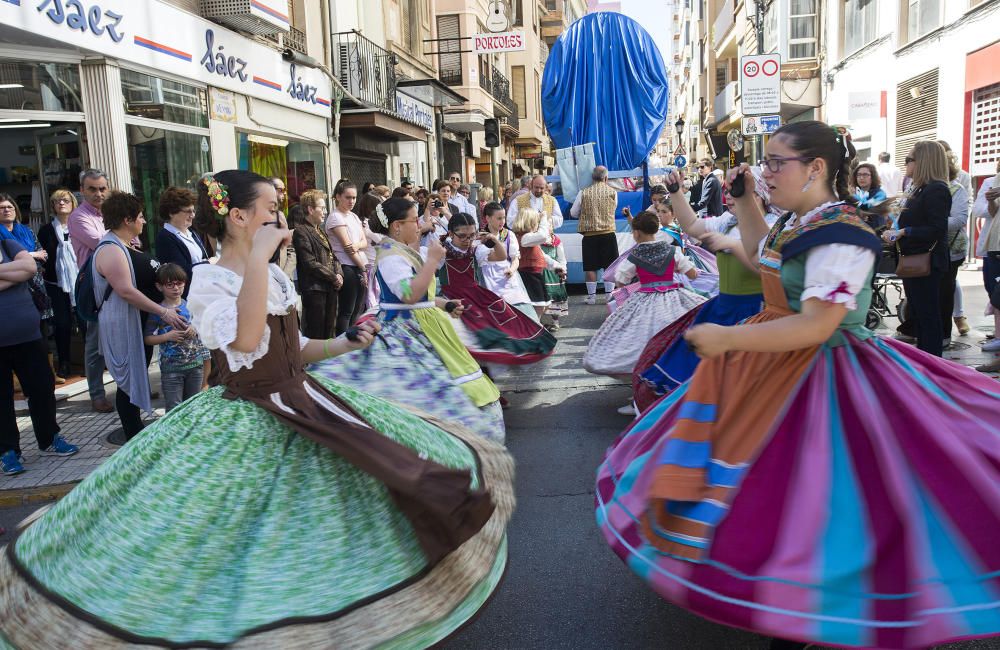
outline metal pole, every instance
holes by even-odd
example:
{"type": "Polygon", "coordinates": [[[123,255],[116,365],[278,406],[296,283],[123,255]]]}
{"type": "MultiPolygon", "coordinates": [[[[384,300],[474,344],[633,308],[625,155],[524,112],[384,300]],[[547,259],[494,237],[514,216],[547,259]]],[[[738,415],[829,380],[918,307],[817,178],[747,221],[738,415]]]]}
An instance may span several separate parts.
{"type": "Polygon", "coordinates": [[[497,154],[497,147],[490,147],[491,167],[491,185],[496,197],[499,188],[498,177],[497,154]]]}
{"type": "MultiPolygon", "coordinates": [[[[765,9],[764,4],[765,0],[755,0],[755,18],[757,49],[757,54],[764,54],[764,40],[763,27],[764,13],[765,9]]],[[[762,134],[755,135],[755,158],[754,163],[758,164],[763,157],[763,149],[764,143],[762,134]]]]}

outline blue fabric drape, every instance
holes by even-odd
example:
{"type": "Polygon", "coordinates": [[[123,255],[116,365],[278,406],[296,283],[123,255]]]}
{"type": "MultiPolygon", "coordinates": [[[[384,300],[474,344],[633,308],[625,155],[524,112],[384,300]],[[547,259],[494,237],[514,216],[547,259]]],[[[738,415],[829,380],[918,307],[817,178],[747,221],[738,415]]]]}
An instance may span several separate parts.
{"type": "Polygon", "coordinates": [[[669,94],[666,68],[659,50],[648,33],[634,20],[615,12],[598,12],[577,20],[555,43],[546,62],[542,84],[542,101],[545,124],[557,148],[562,149],[593,142],[596,161],[614,171],[633,169],[641,164],[655,145],[666,121],[669,94]]]}

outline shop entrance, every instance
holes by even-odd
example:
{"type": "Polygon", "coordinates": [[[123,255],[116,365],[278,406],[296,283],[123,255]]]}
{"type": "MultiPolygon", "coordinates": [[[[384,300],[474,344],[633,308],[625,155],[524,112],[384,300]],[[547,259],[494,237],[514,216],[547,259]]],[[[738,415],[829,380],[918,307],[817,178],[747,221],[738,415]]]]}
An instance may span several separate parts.
{"type": "Polygon", "coordinates": [[[25,120],[14,121],[0,120],[0,192],[13,196],[26,223],[35,231],[51,218],[52,213],[48,198],[52,191],[62,188],[79,193],[79,173],[87,167],[84,124],[75,122],[54,123],[25,120]]]}

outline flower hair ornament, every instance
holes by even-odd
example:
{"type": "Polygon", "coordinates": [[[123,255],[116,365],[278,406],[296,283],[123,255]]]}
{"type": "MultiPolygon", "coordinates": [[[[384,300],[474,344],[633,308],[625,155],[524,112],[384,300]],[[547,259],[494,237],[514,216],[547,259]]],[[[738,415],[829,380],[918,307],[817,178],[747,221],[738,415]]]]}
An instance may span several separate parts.
{"type": "Polygon", "coordinates": [[[218,181],[212,176],[207,176],[203,181],[207,188],[208,195],[213,208],[219,216],[224,216],[228,213],[230,201],[227,188],[224,184],[218,181]]]}
{"type": "Polygon", "coordinates": [[[385,213],[381,203],[376,206],[376,215],[379,221],[384,228],[388,228],[388,219],[385,213]]]}

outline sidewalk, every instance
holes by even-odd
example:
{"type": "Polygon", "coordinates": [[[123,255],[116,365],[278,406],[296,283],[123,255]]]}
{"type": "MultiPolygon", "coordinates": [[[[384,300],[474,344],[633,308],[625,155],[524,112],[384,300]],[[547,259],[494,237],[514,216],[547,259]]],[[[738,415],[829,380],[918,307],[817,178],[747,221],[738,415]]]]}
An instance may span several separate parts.
{"type": "MultiPolygon", "coordinates": [[[[74,384],[56,388],[63,397],[57,404],[59,423],[67,440],[80,447],[80,452],[70,457],[40,456],[27,415],[17,417],[26,471],[14,477],[0,476],[0,508],[47,500],[64,495],[118,449],[107,443],[104,438],[120,425],[116,413],[101,414],[91,411],[85,380],[74,384]]],[[[585,347],[606,313],[604,305],[582,306],[582,296],[570,297],[570,315],[563,323],[556,354],[541,363],[503,373],[496,378],[499,387],[506,392],[522,393],[554,388],[587,391],[620,384],[612,378],[590,376],[579,364],[580,348],[585,347]]],[[[979,270],[963,270],[958,278],[964,288],[966,313],[973,330],[965,337],[954,337],[952,346],[945,352],[945,358],[973,367],[993,361],[997,355],[983,352],[980,348],[986,333],[992,331],[992,319],[983,316],[986,300],[979,270]]],[[[154,362],[150,367],[150,384],[153,391],[160,391],[159,367],[154,362]]],[[[888,337],[898,323],[894,318],[888,318],[880,332],[888,337]]],[[[153,401],[156,418],[163,415],[163,397],[153,401]]],[[[108,386],[108,398],[114,401],[114,384],[108,386]]],[[[895,300],[894,292],[890,292],[890,299],[895,300]]]]}

